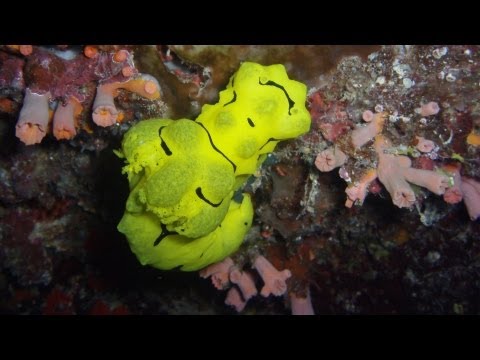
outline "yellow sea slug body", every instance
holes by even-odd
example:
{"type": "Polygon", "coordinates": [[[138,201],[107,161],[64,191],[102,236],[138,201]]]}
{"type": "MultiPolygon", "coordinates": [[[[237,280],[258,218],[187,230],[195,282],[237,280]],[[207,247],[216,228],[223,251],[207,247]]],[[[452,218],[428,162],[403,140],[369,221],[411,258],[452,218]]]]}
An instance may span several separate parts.
{"type": "Polygon", "coordinates": [[[127,161],[124,170],[128,177],[131,191],[127,202],[124,216],[118,226],[119,231],[125,234],[133,251],[141,262],[162,269],[180,268],[185,271],[197,270],[228,256],[237,250],[252,222],[253,210],[250,198],[245,193],[241,205],[232,199],[233,193],[244,181],[248,175],[253,174],[266,153],[271,152],[279,141],[293,138],[308,131],[310,126],[310,116],[305,107],[306,88],[304,84],[289,79],[282,65],[264,66],[246,61],[232,77],[226,89],[220,93],[220,101],[214,105],[205,105],[196,121],[185,119],[176,120],[160,119],[145,120],[132,127],[124,137],[120,154],[127,161]]]}
{"type": "Polygon", "coordinates": [[[266,67],[252,63],[244,63],[230,81],[227,89],[221,92],[219,102],[214,105],[205,105],[196,121],[203,124],[208,130],[215,143],[230,160],[237,165],[235,175],[252,174],[256,171],[258,156],[271,152],[279,141],[293,138],[308,131],[310,126],[310,116],[305,107],[306,93],[306,85],[289,79],[282,65],[274,65],[266,67]]]}

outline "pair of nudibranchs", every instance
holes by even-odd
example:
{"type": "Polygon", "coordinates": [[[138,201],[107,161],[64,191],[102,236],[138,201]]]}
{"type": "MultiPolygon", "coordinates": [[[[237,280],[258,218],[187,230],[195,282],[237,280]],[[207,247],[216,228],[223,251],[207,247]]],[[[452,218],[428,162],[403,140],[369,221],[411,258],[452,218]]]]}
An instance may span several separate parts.
{"type": "Polygon", "coordinates": [[[234,194],[257,169],[279,141],[294,138],[309,131],[311,120],[310,115],[305,106],[307,89],[303,83],[289,79],[283,65],[264,66],[246,61],[231,78],[226,89],[219,93],[219,101],[214,105],[204,105],[201,113],[195,121],[187,119],[151,119],[139,122],[126,133],[122,143],[122,149],[116,153],[127,161],[123,171],[127,174],[130,187],[130,192],[123,217],[118,226],[119,231],[125,234],[133,251],[141,263],[161,269],[179,268],[184,271],[194,271],[221,260],[237,251],[252,223],[253,209],[250,195],[244,194],[240,203],[233,199],[234,194]]]}

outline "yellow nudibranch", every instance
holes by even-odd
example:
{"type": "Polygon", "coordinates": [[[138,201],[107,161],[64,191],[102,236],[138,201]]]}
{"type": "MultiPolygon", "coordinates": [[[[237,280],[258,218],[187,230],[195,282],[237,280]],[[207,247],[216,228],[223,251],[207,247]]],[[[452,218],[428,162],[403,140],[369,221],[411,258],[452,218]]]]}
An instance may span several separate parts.
{"type": "Polygon", "coordinates": [[[122,142],[122,149],[117,153],[127,161],[123,171],[127,174],[130,187],[130,194],[126,203],[125,213],[118,226],[118,230],[126,235],[132,250],[142,264],[166,270],[176,268],[186,271],[194,271],[221,260],[235,252],[241,244],[252,223],[253,209],[250,196],[244,193],[241,204],[232,199],[234,193],[259,166],[267,153],[272,152],[279,141],[294,138],[308,131],[310,127],[310,115],[305,107],[306,97],[306,85],[289,79],[283,65],[264,66],[246,61],[231,78],[226,89],[220,93],[219,103],[212,105],[204,105],[201,113],[195,121],[190,120],[150,119],[139,122],[126,133],[122,142]]]}

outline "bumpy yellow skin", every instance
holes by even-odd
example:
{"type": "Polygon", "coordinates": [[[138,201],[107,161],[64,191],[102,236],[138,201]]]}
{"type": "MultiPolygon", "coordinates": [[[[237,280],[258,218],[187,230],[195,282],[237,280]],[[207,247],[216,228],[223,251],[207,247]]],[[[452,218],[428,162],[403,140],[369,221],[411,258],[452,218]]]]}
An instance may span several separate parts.
{"type": "Polygon", "coordinates": [[[246,61],[232,77],[226,89],[220,93],[220,101],[214,105],[205,105],[196,121],[188,120],[151,119],[143,121],[132,127],[125,135],[119,155],[127,160],[124,170],[128,177],[131,192],[127,201],[124,215],[118,226],[119,231],[125,234],[133,251],[141,263],[165,270],[179,268],[184,271],[194,271],[221,260],[235,252],[241,244],[252,223],[253,209],[250,196],[245,193],[241,204],[232,200],[233,193],[261,163],[267,153],[272,152],[279,141],[293,138],[307,132],[310,127],[310,115],[305,107],[306,85],[289,79],[283,65],[264,66],[246,61]]]}

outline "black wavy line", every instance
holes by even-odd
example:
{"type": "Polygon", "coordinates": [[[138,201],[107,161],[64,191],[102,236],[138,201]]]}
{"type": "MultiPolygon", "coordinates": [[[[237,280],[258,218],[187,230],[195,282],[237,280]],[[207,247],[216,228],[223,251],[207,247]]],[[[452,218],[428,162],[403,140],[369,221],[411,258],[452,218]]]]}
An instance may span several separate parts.
{"type": "Polygon", "coordinates": [[[259,83],[260,85],[273,86],[278,88],[282,90],[286,96],[289,104],[289,109],[288,114],[291,115],[291,110],[295,104],[295,103],[289,96],[287,92],[283,86],[274,82],[270,80],[265,83],[261,83],[260,77],[259,79],[259,83]]]}
{"type": "Polygon", "coordinates": [[[223,200],[216,204],[210,201],[204,196],[202,192],[201,187],[199,187],[196,189],[196,193],[199,198],[208,204],[215,208],[221,205],[223,201],[223,200]]]}
{"type": "Polygon", "coordinates": [[[217,148],[213,142],[213,141],[209,132],[202,123],[201,123],[194,121],[194,123],[200,126],[205,130],[207,134],[211,145],[213,149],[225,158],[233,167],[234,172],[235,172],[237,167],[236,166],[224,153],[217,148]]]}

